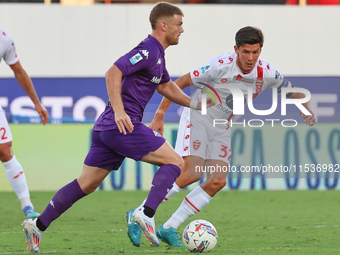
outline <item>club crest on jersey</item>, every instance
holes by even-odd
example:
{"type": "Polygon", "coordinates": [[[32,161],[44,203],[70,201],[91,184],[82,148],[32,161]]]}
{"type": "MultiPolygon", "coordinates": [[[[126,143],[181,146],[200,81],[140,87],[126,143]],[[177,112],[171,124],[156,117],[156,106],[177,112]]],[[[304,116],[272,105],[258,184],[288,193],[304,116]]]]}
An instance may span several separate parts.
{"type": "Polygon", "coordinates": [[[134,65],[143,59],[143,57],[139,54],[141,53],[137,53],[137,54],[130,58],[129,60],[132,64],[133,65],[134,65]]]}
{"type": "Polygon", "coordinates": [[[149,53],[147,50],[140,50],[140,51],[146,58],[147,59],[148,59],[149,53]]]}
{"type": "Polygon", "coordinates": [[[202,143],[198,140],[194,140],[196,141],[193,141],[193,146],[194,150],[198,150],[201,144],[202,143]]]}

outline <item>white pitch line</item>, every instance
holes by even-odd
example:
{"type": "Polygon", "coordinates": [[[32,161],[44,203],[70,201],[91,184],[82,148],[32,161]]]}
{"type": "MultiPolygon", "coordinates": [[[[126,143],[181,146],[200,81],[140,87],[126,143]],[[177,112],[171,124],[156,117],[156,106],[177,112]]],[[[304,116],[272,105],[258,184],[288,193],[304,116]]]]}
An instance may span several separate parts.
{"type": "Polygon", "coordinates": [[[303,227],[295,226],[285,226],[277,227],[273,226],[263,227],[256,227],[256,229],[276,229],[289,227],[293,229],[311,228],[337,228],[340,226],[338,225],[329,226],[325,225],[316,225],[314,226],[307,226],[303,227]]]}

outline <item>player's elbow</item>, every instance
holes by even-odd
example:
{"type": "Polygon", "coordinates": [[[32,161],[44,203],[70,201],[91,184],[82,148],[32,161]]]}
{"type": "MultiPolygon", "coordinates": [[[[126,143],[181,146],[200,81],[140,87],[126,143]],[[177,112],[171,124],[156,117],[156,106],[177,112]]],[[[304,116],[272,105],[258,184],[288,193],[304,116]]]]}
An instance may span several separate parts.
{"type": "Polygon", "coordinates": [[[111,78],[117,79],[121,80],[123,75],[119,68],[115,65],[113,65],[105,74],[106,81],[107,80],[111,78]]]}

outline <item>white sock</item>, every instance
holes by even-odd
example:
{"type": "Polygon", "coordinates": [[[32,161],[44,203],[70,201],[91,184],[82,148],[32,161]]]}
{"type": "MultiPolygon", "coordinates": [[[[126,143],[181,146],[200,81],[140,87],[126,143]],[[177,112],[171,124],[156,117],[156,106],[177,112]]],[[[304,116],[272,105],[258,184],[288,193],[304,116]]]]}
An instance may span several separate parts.
{"type": "Polygon", "coordinates": [[[180,224],[181,224],[191,216],[195,215],[198,212],[208,205],[212,197],[207,194],[200,186],[198,186],[189,193],[184,199],[180,206],[174,214],[164,223],[163,227],[166,229],[172,227],[176,229],[178,228],[180,224]]]}
{"type": "Polygon", "coordinates": [[[148,198],[144,199],[144,200],[140,206],[136,208],[140,208],[143,207],[147,199],[148,198]]]}
{"type": "Polygon", "coordinates": [[[180,191],[181,191],[181,187],[180,189],[179,186],[175,183],[174,183],[172,188],[167,194],[163,200],[162,203],[165,202],[170,199],[180,191]]]}
{"type": "Polygon", "coordinates": [[[27,206],[33,206],[30,200],[30,197],[28,188],[24,172],[22,167],[14,155],[13,155],[12,159],[6,162],[2,162],[9,182],[16,194],[21,203],[22,209],[27,206]]]}

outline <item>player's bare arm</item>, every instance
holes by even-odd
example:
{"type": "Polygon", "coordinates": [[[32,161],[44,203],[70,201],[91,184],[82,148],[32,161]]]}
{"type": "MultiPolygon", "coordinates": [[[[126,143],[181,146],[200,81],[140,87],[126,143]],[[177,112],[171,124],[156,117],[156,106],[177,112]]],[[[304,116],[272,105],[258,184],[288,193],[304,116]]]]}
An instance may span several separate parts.
{"type": "Polygon", "coordinates": [[[125,135],[127,134],[126,129],[131,133],[133,131],[134,127],[129,116],[126,114],[122,100],[121,94],[122,80],[123,75],[117,66],[113,65],[105,74],[107,89],[109,97],[115,116],[115,121],[120,132],[125,135]]]}
{"type": "MultiPolygon", "coordinates": [[[[304,121],[306,124],[307,125],[312,126],[316,124],[316,119],[314,114],[310,106],[309,102],[301,104],[312,114],[310,115],[306,115],[301,111],[300,110],[300,114],[304,120],[304,121]]],[[[294,92],[289,95],[286,95],[290,98],[294,99],[298,99],[305,98],[305,94],[298,92],[294,92]]]]}
{"type": "Polygon", "coordinates": [[[171,101],[183,106],[188,107],[190,106],[190,97],[183,92],[178,86],[177,84],[176,84],[171,80],[167,82],[159,85],[157,88],[157,92],[171,101]]]}
{"type": "Polygon", "coordinates": [[[20,63],[20,61],[19,61],[14,64],[9,66],[10,67],[14,73],[15,77],[20,85],[33,102],[35,106],[35,110],[37,111],[40,116],[42,120],[42,124],[44,125],[48,123],[49,117],[48,113],[44,106],[41,104],[34,87],[32,82],[30,78],[26,72],[23,68],[20,63]]]}
{"type": "MultiPolygon", "coordinates": [[[[169,82],[159,85],[157,88],[158,93],[159,93],[170,100],[180,105],[187,107],[189,107],[196,110],[201,110],[201,102],[197,101],[191,100],[191,98],[184,93],[178,86],[178,85],[173,82],[170,80],[169,82]]],[[[213,102],[211,98],[207,98],[207,107],[213,106],[213,102]]]]}
{"type": "MultiPolygon", "coordinates": [[[[160,134],[163,135],[164,127],[164,121],[163,123],[164,116],[166,112],[170,106],[172,102],[172,101],[165,97],[164,96],[161,102],[149,127],[152,129],[156,131],[160,131],[160,134]]],[[[183,90],[187,87],[191,85],[191,80],[190,75],[189,73],[185,75],[176,80],[175,82],[181,90],[183,90]]]]}

